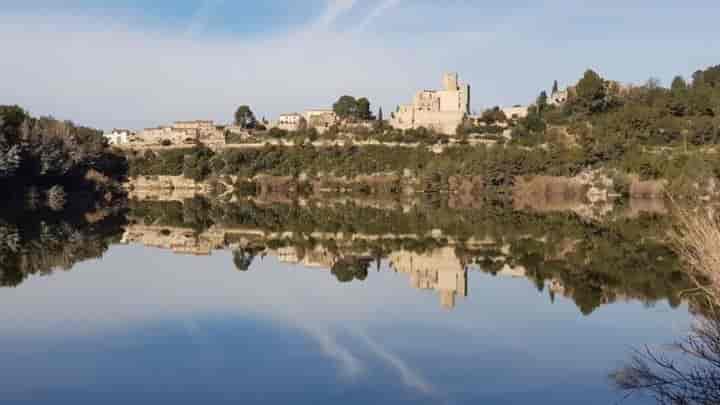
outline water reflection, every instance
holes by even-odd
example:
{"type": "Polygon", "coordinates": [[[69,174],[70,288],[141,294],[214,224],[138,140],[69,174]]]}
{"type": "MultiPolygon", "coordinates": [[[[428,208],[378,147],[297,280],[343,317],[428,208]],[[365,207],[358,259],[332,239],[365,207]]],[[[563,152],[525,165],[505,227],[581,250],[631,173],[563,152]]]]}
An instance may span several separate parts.
{"type": "Polygon", "coordinates": [[[609,403],[615,399],[605,377],[625,356],[627,347],[671,340],[686,329],[687,309],[672,312],[688,282],[660,236],[667,225],[662,217],[617,215],[605,221],[592,221],[575,214],[519,211],[502,207],[463,208],[432,200],[394,201],[335,200],[303,201],[218,200],[194,198],[181,201],[133,201],[126,215],[110,214],[57,218],[34,215],[6,223],[20,238],[3,238],[3,269],[19,268],[15,289],[0,289],[0,306],[14,309],[0,314],[0,399],[27,403],[105,402],[112,391],[115,403],[192,402],[365,403],[381,398],[389,402],[436,403],[538,403],[538,398],[557,398],[559,402],[609,403]],[[59,266],[75,270],[50,277],[32,277],[33,272],[49,273],[59,266]],[[63,258],[45,261],[29,259],[33,255],[63,258]],[[66,231],[34,232],[42,227],[66,231]]]}
{"type": "Polygon", "coordinates": [[[13,287],[19,285],[31,274],[48,275],[58,269],[69,270],[77,263],[86,260],[101,257],[112,243],[117,243],[125,225],[125,217],[119,210],[108,208],[90,212],[66,210],[60,213],[49,210],[36,210],[28,212],[20,210],[4,210],[0,215],[0,286],[13,287]]]}
{"type": "Polygon", "coordinates": [[[538,213],[495,207],[477,209],[454,209],[441,202],[416,200],[409,204],[369,203],[355,200],[266,203],[250,200],[223,202],[195,198],[182,201],[136,201],[131,205],[130,220],[121,242],[167,249],[179,254],[210,255],[214,250],[232,249],[237,269],[247,270],[255,256],[275,256],[282,262],[328,270],[341,282],[366,280],[373,262],[377,269],[381,260],[388,259],[390,271],[405,274],[412,288],[437,291],[441,307],[452,309],[458,299],[469,295],[467,286],[470,272],[482,272],[498,276],[527,278],[541,291],[546,291],[550,302],[558,295],[572,298],[583,314],[589,314],[602,305],[618,301],[639,300],[647,304],[666,299],[673,307],[680,305],[680,294],[689,284],[676,258],[663,239],[668,223],[664,216],[639,214],[636,208],[602,221],[589,221],[573,213],[538,213]]]}

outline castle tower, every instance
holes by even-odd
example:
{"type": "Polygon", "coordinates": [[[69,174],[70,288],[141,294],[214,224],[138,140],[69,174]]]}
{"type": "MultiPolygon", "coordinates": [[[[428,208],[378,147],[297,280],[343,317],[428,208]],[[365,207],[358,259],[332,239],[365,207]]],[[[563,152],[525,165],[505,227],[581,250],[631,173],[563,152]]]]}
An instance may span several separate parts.
{"type": "Polygon", "coordinates": [[[443,76],[443,84],[444,90],[449,91],[457,91],[459,88],[459,83],[458,74],[456,73],[445,73],[443,76]]]}

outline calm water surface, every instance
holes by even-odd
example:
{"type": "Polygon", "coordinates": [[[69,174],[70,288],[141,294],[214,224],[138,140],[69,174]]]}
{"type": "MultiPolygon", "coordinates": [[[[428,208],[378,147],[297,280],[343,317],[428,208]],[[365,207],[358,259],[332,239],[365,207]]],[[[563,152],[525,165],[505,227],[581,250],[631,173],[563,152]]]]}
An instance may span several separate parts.
{"type": "MultiPolygon", "coordinates": [[[[181,254],[188,246],[154,247],[128,235],[127,226],[123,238],[115,238],[101,257],[78,262],[67,271],[57,269],[48,275],[31,274],[15,287],[0,289],[0,398],[2,404],[292,403],[323,404],[351,403],[506,404],[613,404],[621,399],[607,375],[624,364],[633,348],[666,344],[687,333],[691,320],[687,304],[619,292],[587,309],[578,297],[583,285],[561,285],[549,278],[540,282],[524,273],[523,268],[507,266],[490,272],[477,262],[464,261],[450,242],[414,251],[399,248],[373,259],[362,260],[360,276],[342,275],[329,259],[279,246],[259,252],[246,261],[230,247],[214,249],[209,257],[181,254]]],[[[158,235],[174,238],[175,229],[162,229],[158,235]]],[[[227,245],[235,244],[226,233],[222,238],[227,245]]],[[[634,397],[626,403],[651,403],[634,397]]]]}

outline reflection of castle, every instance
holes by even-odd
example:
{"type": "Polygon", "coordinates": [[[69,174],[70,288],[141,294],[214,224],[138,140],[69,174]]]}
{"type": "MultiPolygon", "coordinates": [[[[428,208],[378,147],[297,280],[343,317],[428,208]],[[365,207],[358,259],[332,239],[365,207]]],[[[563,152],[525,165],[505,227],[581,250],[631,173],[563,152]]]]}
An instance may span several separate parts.
{"type": "Polygon", "coordinates": [[[400,251],[390,254],[389,259],[393,268],[399,272],[409,274],[411,285],[415,288],[437,290],[441,297],[441,305],[445,308],[452,309],[455,305],[455,298],[459,295],[463,297],[467,296],[467,270],[456,254],[453,247],[444,247],[428,253],[417,253],[405,251],[400,251]]]}
{"type": "MultiPolygon", "coordinates": [[[[266,245],[269,241],[288,241],[299,235],[289,232],[269,233],[251,229],[211,227],[200,233],[188,228],[133,224],[128,226],[120,243],[138,243],[147,246],[170,250],[178,254],[209,255],[215,250],[253,246],[260,247],[255,251],[274,256],[281,262],[296,264],[309,268],[331,270],[336,264],[353,257],[375,257],[371,252],[353,248],[353,242],[359,240],[377,240],[370,235],[356,234],[334,234],[312,233],[312,238],[320,242],[312,246],[284,246],[271,248],[266,245]],[[332,240],[332,248],[322,242],[332,240]]],[[[446,240],[446,246],[419,253],[403,249],[394,251],[387,256],[391,266],[396,272],[407,274],[413,288],[438,291],[442,307],[449,309],[454,308],[457,297],[464,297],[468,295],[466,262],[456,252],[457,241],[446,240]]],[[[506,262],[508,252],[502,252],[495,260],[505,264],[493,274],[503,277],[533,279],[523,266],[512,266],[506,262]]],[[[568,287],[559,279],[555,277],[545,282],[552,299],[557,295],[573,298],[578,292],[568,287]]],[[[601,305],[620,299],[629,299],[625,295],[607,291],[598,291],[601,305]]],[[[491,241],[466,241],[466,244],[479,246],[491,241]]],[[[418,236],[402,235],[402,238],[417,238],[418,236]]],[[[384,235],[392,239],[401,235],[384,235]]],[[[433,237],[442,238],[443,234],[439,233],[433,237]]]]}
{"type": "MultiPolygon", "coordinates": [[[[454,307],[456,296],[467,297],[467,271],[462,261],[457,255],[452,245],[422,253],[417,253],[405,250],[400,250],[390,254],[388,258],[395,272],[409,274],[411,286],[418,289],[428,289],[438,291],[441,297],[441,306],[450,309],[454,307]]],[[[178,254],[209,255],[212,251],[226,248],[230,246],[243,246],[252,243],[261,243],[270,236],[256,231],[236,229],[210,228],[199,234],[188,228],[183,228],[133,224],[127,227],[120,243],[138,243],[147,246],[171,250],[178,254]]],[[[341,253],[342,249],[330,249],[320,243],[312,247],[289,246],[274,248],[263,248],[266,254],[270,254],[278,258],[281,262],[297,264],[307,267],[325,269],[329,270],[346,255],[361,257],[372,257],[371,252],[347,252],[341,253]]],[[[343,244],[343,238],[339,238],[340,234],[333,234],[335,242],[343,244]]],[[[344,242],[351,242],[362,235],[346,235],[350,238],[344,242]]],[[[273,238],[282,234],[272,234],[273,238]]],[[[290,233],[281,236],[292,236],[290,233]]]]}
{"type": "Polygon", "coordinates": [[[308,250],[302,250],[296,247],[285,247],[277,249],[270,253],[274,255],[282,262],[295,264],[299,264],[305,267],[329,269],[337,262],[338,257],[321,246],[317,246],[308,250]]]}
{"type": "Polygon", "coordinates": [[[199,234],[188,228],[175,228],[159,226],[153,226],[131,225],[126,230],[120,242],[125,244],[138,243],[151,247],[171,250],[175,253],[180,254],[203,255],[210,255],[214,249],[221,249],[225,247],[225,234],[222,232],[213,232],[209,230],[199,234]]]}

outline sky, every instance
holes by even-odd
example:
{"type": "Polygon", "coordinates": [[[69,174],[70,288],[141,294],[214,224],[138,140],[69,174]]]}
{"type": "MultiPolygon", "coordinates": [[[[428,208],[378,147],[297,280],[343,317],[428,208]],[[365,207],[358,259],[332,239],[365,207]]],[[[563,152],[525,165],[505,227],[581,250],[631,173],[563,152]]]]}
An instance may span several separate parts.
{"type": "Polygon", "coordinates": [[[720,27],[717,23],[720,7],[717,1],[636,0],[632,1],[537,0],[508,2],[477,0],[159,0],[151,2],[136,0],[0,0],[0,104],[19,104],[35,115],[48,115],[107,130],[117,127],[139,129],[185,119],[210,119],[227,123],[238,105],[249,104],[258,117],[275,118],[278,114],[331,106],[341,94],[370,98],[374,108],[383,107],[386,113],[411,100],[416,90],[438,88],[444,71],[457,72],[472,88],[471,106],[475,112],[496,105],[529,104],[556,79],[562,86],[573,84],[588,67],[611,79],[639,84],[654,76],[667,85],[677,73],[689,77],[695,70],[720,63],[720,27]]]}

